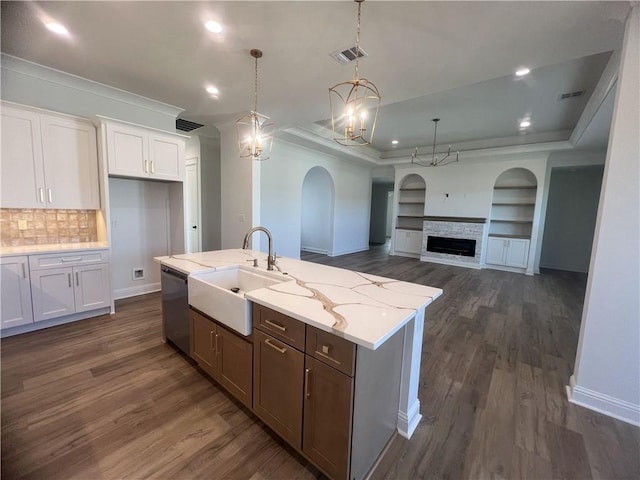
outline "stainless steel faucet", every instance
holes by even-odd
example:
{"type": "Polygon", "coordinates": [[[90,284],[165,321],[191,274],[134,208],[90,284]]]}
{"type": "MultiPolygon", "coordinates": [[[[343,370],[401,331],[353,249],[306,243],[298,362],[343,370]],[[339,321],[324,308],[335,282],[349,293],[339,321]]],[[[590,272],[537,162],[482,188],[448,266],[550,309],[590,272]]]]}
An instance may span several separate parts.
{"type": "Polygon", "coordinates": [[[251,235],[257,231],[261,231],[265,233],[268,239],[268,249],[267,266],[267,270],[272,270],[276,262],[276,258],[273,251],[273,242],[271,233],[264,227],[258,226],[250,229],[245,235],[243,243],[243,249],[247,249],[251,235]]]}

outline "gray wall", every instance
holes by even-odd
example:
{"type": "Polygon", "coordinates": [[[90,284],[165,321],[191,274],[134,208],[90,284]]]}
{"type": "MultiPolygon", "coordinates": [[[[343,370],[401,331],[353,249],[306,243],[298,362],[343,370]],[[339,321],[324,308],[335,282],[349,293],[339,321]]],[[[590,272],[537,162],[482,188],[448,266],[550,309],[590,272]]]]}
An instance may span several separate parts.
{"type": "Polygon", "coordinates": [[[220,144],[219,139],[213,139],[201,136],[200,138],[201,160],[201,204],[202,226],[202,251],[209,251],[221,249],[221,165],[220,144]]]}
{"type": "Polygon", "coordinates": [[[551,173],[546,216],[542,245],[540,267],[580,272],[588,272],[603,174],[603,166],[589,166],[585,167],[555,168],[551,173]]]}
{"type": "Polygon", "coordinates": [[[386,242],[387,234],[387,226],[388,214],[387,210],[388,198],[388,193],[394,189],[393,183],[376,183],[372,183],[371,208],[370,226],[369,243],[375,243],[382,244],[386,242]]]}

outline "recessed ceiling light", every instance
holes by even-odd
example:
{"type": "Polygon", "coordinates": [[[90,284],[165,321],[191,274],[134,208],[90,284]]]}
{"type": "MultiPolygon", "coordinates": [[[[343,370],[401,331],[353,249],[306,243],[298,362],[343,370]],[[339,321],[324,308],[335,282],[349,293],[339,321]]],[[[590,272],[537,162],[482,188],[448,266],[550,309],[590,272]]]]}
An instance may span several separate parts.
{"type": "Polygon", "coordinates": [[[211,32],[216,33],[220,33],[224,30],[221,24],[215,21],[211,20],[210,20],[205,23],[205,28],[211,32]]]}
{"type": "Polygon", "coordinates": [[[45,23],[46,28],[55,33],[59,35],[67,36],[69,35],[69,31],[67,30],[65,26],[59,23],[51,21],[45,23]]]}
{"type": "Polygon", "coordinates": [[[219,89],[214,86],[209,86],[205,88],[207,92],[212,95],[218,95],[219,93],[219,89]]]}
{"type": "Polygon", "coordinates": [[[391,141],[392,145],[396,145],[400,142],[397,140],[393,140],[391,141]]]}
{"type": "Polygon", "coordinates": [[[520,128],[526,128],[530,126],[531,125],[530,121],[526,120],[524,120],[520,122],[520,128]]]}
{"type": "Polygon", "coordinates": [[[530,73],[530,69],[526,68],[522,68],[518,70],[515,73],[516,76],[524,76],[530,73]]]}

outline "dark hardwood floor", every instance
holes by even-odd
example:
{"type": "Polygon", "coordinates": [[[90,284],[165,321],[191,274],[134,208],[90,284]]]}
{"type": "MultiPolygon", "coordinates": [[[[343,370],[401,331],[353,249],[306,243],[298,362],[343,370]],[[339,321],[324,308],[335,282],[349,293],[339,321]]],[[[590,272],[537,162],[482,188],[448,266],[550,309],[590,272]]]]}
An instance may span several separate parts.
{"type": "MultiPolygon", "coordinates": [[[[419,398],[424,418],[411,440],[398,442],[390,467],[376,476],[391,479],[435,478],[458,479],[640,479],[640,429],[568,403],[564,388],[573,369],[586,277],[578,274],[548,271],[534,277],[491,270],[475,270],[425,263],[406,258],[387,256],[385,247],[375,247],[371,251],[333,258],[305,253],[302,259],[444,288],[445,294],[427,309],[419,398]]],[[[246,409],[223,392],[187,358],[161,342],[160,295],[152,294],[117,302],[118,313],[9,338],[1,341],[1,467],[2,479],[173,479],[206,478],[260,479],[318,478],[320,474],[274,435],[246,409]]]]}

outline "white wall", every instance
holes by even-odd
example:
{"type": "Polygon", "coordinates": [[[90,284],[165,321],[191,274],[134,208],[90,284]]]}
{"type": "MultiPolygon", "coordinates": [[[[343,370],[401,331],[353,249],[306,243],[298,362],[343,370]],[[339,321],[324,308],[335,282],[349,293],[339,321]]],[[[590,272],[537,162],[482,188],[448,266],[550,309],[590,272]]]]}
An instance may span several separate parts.
{"type": "Polygon", "coordinates": [[[571,379],[570,397],[571,401],[640,426],[640,156],[638,133],[640,129],[640,12],[640,4],[632,8],[625,30],[614,112],[605,167],[593,248],[574,373],[571,379]]]}
{"type": "Polygon", "coordinates": [[[310,169],[316,166],[321,166],[327,170],[333,179],[335,188],[334,221],[333,227],[334,237],[332,255],[339,255],[368,249],[369,223],[371,184],[371,172],[369,167],[356,165],[340,159],[275,138],[271,160],[261,163],[260,202],[261,224],[273,233],[275,250],[281,255],[299,259],[301,242],[302,186],[305,176],[310,169]]]}
{"type": "Polygon", "coordinates": [[[170,199],[170,184],[166,183],[129,179],[109,178],[112,247],[111,262],[112,286],[115,298],[121,298],[157,290],[160,288],[160,266],[153,261],[153,257],[170,254],[170,242],[169,229],[171,222],[168,212],[168,206],[170,199]],[[143,280],[133,280],[132,269],[143,268],[146,276],[143,280]]]}
{"type": "Polygon", "coordinates": [[[329,173],[323,167],[314,167],[308,172],[303,181],[302,194],[301,237],[301,250],[327,254],[333,250],[333,233],[332,229],[333,221],[334,197],[335,193],[333,181],[329,173]]]}
{"type": "Polygon", "coordinates": [[[551,175],[540,262],[540,267],[580,272],[588,271],[603,173],[603,166],[558,168],[552,170],[551,175]]]}

